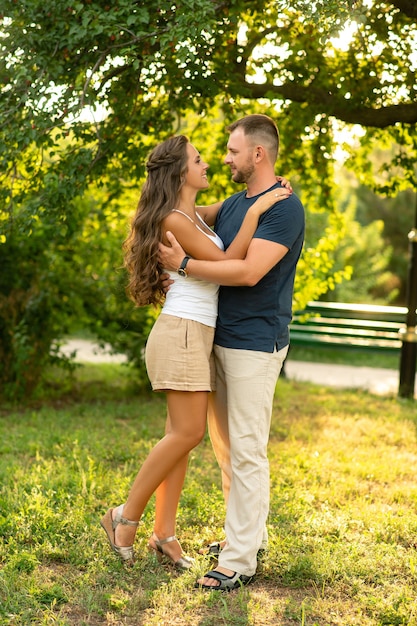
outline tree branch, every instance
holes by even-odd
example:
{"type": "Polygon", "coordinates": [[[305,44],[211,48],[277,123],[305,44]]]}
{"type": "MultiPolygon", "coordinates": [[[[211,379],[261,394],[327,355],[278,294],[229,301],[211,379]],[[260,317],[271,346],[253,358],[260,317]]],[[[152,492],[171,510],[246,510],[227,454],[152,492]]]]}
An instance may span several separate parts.
{"type": "Polygon", "coordinates": [[[416,0],[390,0],[390,4],[391,4],[397,8],[405,15],[410,18],[417,19],[417,5],[416,0]]]}
{"type": "Polygon", "coordinates": [[[269,84],[253,84],[245,81],[244,86],[248,96],[257,99],[266,97],[271,98],[278,97],[291,100],[295,102],[306,103],[319,106],[322,111],[347,123],[358,124],[367,127],[385,128],[393,125],[398,122],[412,124],[417,124],[417,103],[406,103],[395,105],[384,106],[377,108],[366,107],[362,105],[353,109],[348,101],[344,102],[334,96],[331,92],[315,88],[311,86],[305,87],[290,82],[280,86],[269,84]]]}

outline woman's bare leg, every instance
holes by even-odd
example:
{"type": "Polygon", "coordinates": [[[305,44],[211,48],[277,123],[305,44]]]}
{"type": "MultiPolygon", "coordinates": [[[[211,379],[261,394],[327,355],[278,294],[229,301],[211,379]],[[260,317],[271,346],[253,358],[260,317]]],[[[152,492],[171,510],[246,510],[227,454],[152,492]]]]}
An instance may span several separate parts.
{"type": "MultiPolygon", "coordinates": [[[[154,533],[160,540],[171,536],[175,536],[176,532],[176,519],[178,506],[188,465],[188,454],[186,454],[175,466],[163,482],[158,487],[156,491],[154,533]]],[[[169,554],[175,562],[181,557],[182,551],[181,546],[177,543],[173,542],[164,546],[165,552],[169,554]]],[[[168,413],[165,433],[168,433],[171,427],[170,418],[168,413]]]]}
{"type": "MultiPolygon", "coordinates": [[[[176,518],[178,506],[187,469],[188,459],[188,454],[179,461],[163,482],[159,486],[156,491],[154,534],[159,539],[164,539],[176,535],[176,518]]],[[[175,563],[182,555],[182,549],[179,542],[170,542],[164,546],[164,552],[170,556],[175,563]]],[[[150,538],[150,545],[153,546],[153,538],[150,538]]]]}
{"type": "MultiPolygon", "coordinates": [[[[187,469],[188,459],[188,452],[182,459],[177,462],[175,466],[169,473],[165,480],[161,482],[156,491],[155,517],[154,532],[158,537],[163,538],[170,536],[175,535],[176,519],[177,509],[187,469]]],[[[165,435],[171,431],[171,420],[168,412],[166,424],[165,435]]]]}
{"type": "MultiPolygon", "coordinates": [[[[158,500],[158,508],[161,513],[165,510],[169,519],[163,524],[175,531],[175,522],[176,512],[186,470],[188,454],[203,438],[206,426],[207,404],[208,392],[193,392],[167,391],[168,413],[169,417],[165,435],[153,448],[144,462],[135,479],[124,507],[123,516],[130,520],[139,520],[150,497],[164,481],[168,481],[162,488],[158,500]]],[[[116,545],[124,546],[133,545],[136,528],[129,526],[119,525],[116,530],[116,545]]],[[[158,529],[163,523],[158,516],[158,529]]]]}

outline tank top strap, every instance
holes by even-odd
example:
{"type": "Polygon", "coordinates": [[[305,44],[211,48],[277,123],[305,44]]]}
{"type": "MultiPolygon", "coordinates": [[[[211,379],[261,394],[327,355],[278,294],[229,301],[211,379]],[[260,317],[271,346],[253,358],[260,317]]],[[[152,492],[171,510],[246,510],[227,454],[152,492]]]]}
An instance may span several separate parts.
{"type": "Polygon", "coordinates": [[[173,209],[172,212],[177,212],[183,215],[189,219],[193,224],[194,222],[194,220],[188,215],[184,212],[180,210],[176,209],[173,209]]]}
{"type": "Polygon", "coordinates": [[[199,231],[207,237],[213,240],[216,245],[222,250],[224,250],[224,246],[222,241],[215,232],[210,229],[210,228],[205,222],[198,212],[196,213],[197,217],[201,224],[201,226],[194,221],[191,217],[184,212],[177,209],[173,209],[172,212],[177,212],[183,215],[189,219],[196,227],[199,231]]]}

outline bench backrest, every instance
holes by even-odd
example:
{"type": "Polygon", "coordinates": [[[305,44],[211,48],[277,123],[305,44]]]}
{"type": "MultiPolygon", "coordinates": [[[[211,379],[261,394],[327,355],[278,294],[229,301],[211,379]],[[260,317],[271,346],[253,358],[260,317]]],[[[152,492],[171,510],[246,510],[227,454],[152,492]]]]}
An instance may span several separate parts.
{"type": "Polygon", "coordinates": [[[401,347],[400,329],[404,328],[406,320],[407,309],[404,307],[327,302],[310,302],[305,310],[296,313],[290,328],[291,344],[310,345],[314,344],[352,348],[368,348],[398,351],[401,347]]]}

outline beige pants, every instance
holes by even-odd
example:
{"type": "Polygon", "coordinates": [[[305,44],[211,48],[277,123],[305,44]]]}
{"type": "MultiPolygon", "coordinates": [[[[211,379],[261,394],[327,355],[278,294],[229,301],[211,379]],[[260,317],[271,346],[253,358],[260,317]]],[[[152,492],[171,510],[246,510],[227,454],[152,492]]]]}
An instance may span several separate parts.
{"type": "Polygon", "coordinates": [[[227,506],[225,527],[227,543],[219,558],[219,565],[244,575],[254,575],[257,565],[257,550],[267,544],[266,522],[269,510],[269,465],[267,452],[273,401],[277,380],[288,350],[288,346],[277,352],[271,353],[226,348],[214,346],[217,391],[211,394],[208,420],[210,436],[216,457],[222,471],[223,490],[227,506]]]}

